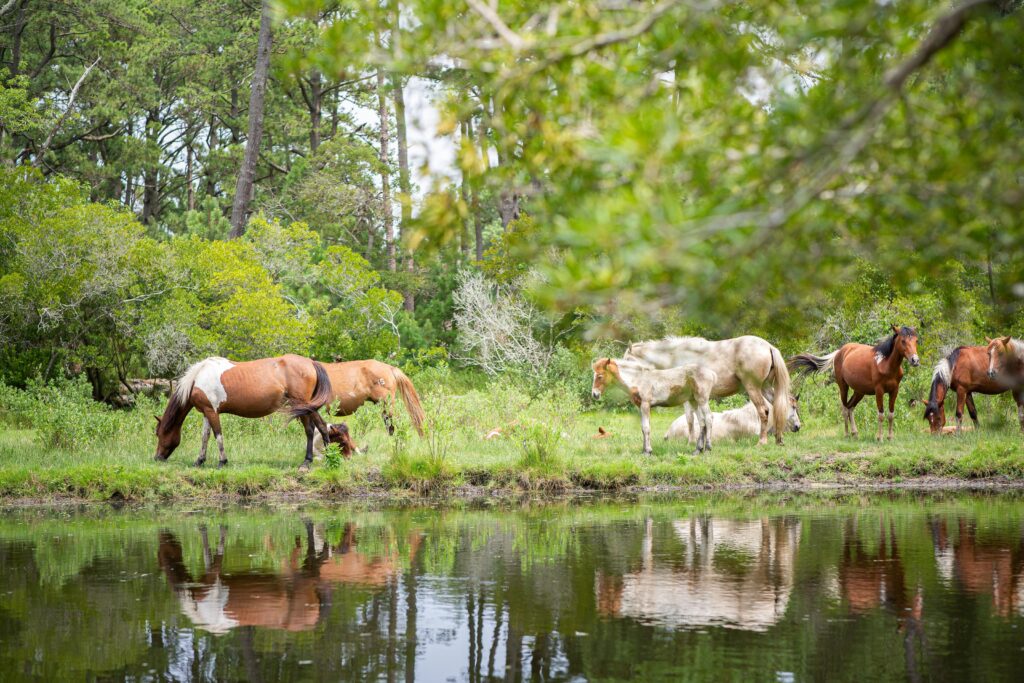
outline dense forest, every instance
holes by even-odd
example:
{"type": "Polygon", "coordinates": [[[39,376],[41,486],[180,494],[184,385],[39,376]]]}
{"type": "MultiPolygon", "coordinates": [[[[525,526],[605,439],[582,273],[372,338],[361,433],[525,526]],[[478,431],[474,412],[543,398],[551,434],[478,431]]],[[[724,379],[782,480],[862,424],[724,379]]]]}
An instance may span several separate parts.
{"type": "Polygon", "coordinates": [[[546,377],[582,367],[600,345],[669,333],[761,334],[787,351],[877,339],[893,323],[918,326],[924,360],[986,335],[1024,333],[1024,223],[1024,50],[1020,0],[849,1],[588,0],[584,2],[381,0],[5,0],[0,8],[0,380],[12,386],[67,377],[88,381],[94,398],[110,400],[133,391],[132,377],[173,377],[198,358],[217,354],[240,360],[292,352],[329,360],[374,357],[413,369],[446,364],[546,377]],[[419,119],[436,119],[425,153],[409,153],[419,119]],[[437,149],[451,151],[450,167],[428,157],[437,149]]]}

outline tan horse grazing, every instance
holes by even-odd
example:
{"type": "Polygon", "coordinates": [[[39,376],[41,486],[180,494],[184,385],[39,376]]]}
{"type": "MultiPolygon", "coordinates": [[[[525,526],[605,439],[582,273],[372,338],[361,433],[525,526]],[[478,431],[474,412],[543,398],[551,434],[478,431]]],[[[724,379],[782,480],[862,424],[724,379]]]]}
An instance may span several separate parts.
{"type": "Polygon", "coordinates": [[[390,407],[396,393],[400,395],[408,411],[412,423],[419,435],[423,436],[423,424],[425,417],[418,395],[410,379],[398,368],[376,360],[362,360],[324,364],[332,389],[329,411],[338,417],[352,415],[364,402],[381,403],[383,418],[389,434],[394,434],[394,429],[390,407]]]}
{"type": "MultiPolygon", "coordinates": [[[[961,433],[965,404],[976,429],[980,426],[972,393],[995,395],[1013,390],[1011,386],[989,376],[990,359],[987,346],[963,346],[954,350],[935,366],[930,392],[924,415],[929,424],[932,433],[941,433],[945,425],[944,401],[950,389],[956,393],[956,434],[961,433]]],[[[1024,391],[1017,390],[1013,393],[1021,420],[1021,425],[1024,430],[1024,391]]]]}
{"type": "Polygon", "coordinates": [[[757,336],[747,335],[729,339],[713,341],[698,337],[668,337],[664,339],[630,344],[624,358],[647,363],[658,369],[667,369],[695,363],[713,371],[717,377],[711,398],[723,398],[737,393],[742,389],[757,407],[761,426],[758,445],[767,444],[769,417],[768,402],[764,394],[765,384],[770,382],[773,392],[774,422],[776,443],[782,445],[788,411],[788,398],[790,394],[790,376],[781,352],[767,341],[757,336]]]}
{"type": "Polygon", "coordinates": [[[179,380],[162,417],[157,417],[156,437],[158,441],[155,457],[156,461],[166,461],[180,443],[182,424],[193,407],[204,416],[202,443],[196,466],[202,466],[206,459],[206,451],[211,429],[216,438],[220,453],[219,468],[227,463],[221,430],[220,414],[225,413],[250,418],[263,417],[288,407],[292,416],[302,421],[307,437],[306,459],[300,469],[307,470],[311,462],[314,428],[322,434],[326,443],[330,442],[326,426],[318,412],[331,398],[331,382],[322,364],[301,356],[285,355],[279,357],[236,363],[220,357],[210,357],[191,366],[179,380]]]}
{"type": "Polygon", "coordinates": [[[1024,430],[1024,342],[1007,335],[1006,337],[988,340],[987,352],[989,359],[988,376],[1012,392],[1018,407],[1018,418],[1022,430],[1024,430]]]}
{"type": "Polygon", "coordinates": [[[885,394],[889,395],[888,438],[892,440],[894,433],[894,408],[903,374],[902,362],[906,357],[915,368],[920,362],[917,350],[917,333],[913,328],[907,327],[898,328],[892,325],[893,334],[874,346],[856,343],[848,343],[835,352],[822,357],[806,354],[800,354],[789,359],[790,368],[804,374],[833,370],[839,388],[846,434],[857,438],[858,432],[853,413],[856,406],[866,394],[875,394],[878,412],[878,427],[877,440],[882,441],[885,394]],[[852,400],[847,397],[851,388],[853,392],[852,400]]]}
{"type": "Polygon", "coordinates": [[[631,401],[640,409],[643,440],[643,453],[648,454],[652,453],[650,433],[650,410],[652,406],[678,406],[689,404],[696,406],[696,415],[700,430],[696,443],[695,455],[712,448],[712,419],[709,398],[717,380],[716,373],[695,363],[668,370],[658,370],[635,360],[602,358],[592,364],[593,374],[592,394],[596,400],[600,398],[606,387],[612,383],[619,383],[628,390],[631,401]]]}

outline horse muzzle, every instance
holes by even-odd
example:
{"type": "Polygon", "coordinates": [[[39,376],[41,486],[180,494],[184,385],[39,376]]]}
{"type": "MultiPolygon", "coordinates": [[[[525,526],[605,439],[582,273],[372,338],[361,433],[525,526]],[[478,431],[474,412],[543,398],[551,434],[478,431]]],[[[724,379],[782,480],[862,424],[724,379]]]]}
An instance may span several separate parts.
{"type": "Polygon", "coordinates": [[[920,360],[918,355],[913,355],[910,359],[911,366],[916,367],[920,365],[920,360]]]}
{"type": "Polygon", "coordinates": [[[988,370],[987,374],[989,378],[994,380],[995,379],[997,374],[995,370],[993,369],[989,369],[991,370],[988,370]]]}
{"type": "Polygon", "coordinates": [[[597,400],[601,398],[601,393],[602,392],[594,390],[596,391],[592,391],[592,395],[593,399],[597,400]]]}

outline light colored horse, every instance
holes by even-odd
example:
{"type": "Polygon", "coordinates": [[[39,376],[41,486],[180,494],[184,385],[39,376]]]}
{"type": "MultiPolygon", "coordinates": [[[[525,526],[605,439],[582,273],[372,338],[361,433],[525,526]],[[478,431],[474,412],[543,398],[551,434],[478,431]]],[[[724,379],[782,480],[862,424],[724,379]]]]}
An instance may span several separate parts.
{"type": "Polygon", "coordinates": [[[307,470],[312,460],[313,432],[318,431],[330,443],[326,425],[318,412],[331,398],[331,382],[323,365],[308,358],[291,354],[282,356],[238,363],[219,357],[210,357],[192,365],[179,380],[162,416],[157,417],[156,435],[158,440],[155,456],[156,461],[166,461],[180,443],[182,424],[193,407],[204,416],[202,443],[196,466],[204,465],[210,432],[214,433],[220,452],[219,468],[227,463],[221,430],[220,415],[226,413],[248,418],[263,417],[288,407],[292,416],[302,421],[307,439],[306,459],[300,469],[307,470]]]}
{"type": "MultiPolygon", "coordinates": [[[[716,441],[723,439],[730,440],[759,434],[760,420],[756,406],[750,401],[740,408],[713,413],[712,439],[716,441]]],[[[686,439],[693,442],[693,414],[688,410],[686,414],[676,419],[665,433],[664,439],[686,439]]],[[[791,396],[786,430],[793,432],[800,431],[801,425],[798,408],[798,397],[791,396]]],[[[774,408],[769,404],[769,422],[773,423],[774,408]]],[[[769,433],[774,432],[774,426],[770,426],[769,433]]]]}
{"type": "Polygon", "coordinates": [[[711,398],[721,398],[738,393],[742,388],[757,408],[761,425],[758,444],[767,444],[769,417],[769,401],[764,397],[763,386],[769,381],[774,392],[774,422],[776,443],[782,445],[788,411],[788,398],[790,394],[790,376],[783,357],[778,349],[760,337],[748,335],[725,340],[713,341],[698,337],[674,337],[630,344],[624,358],[648,363],[661,370],[691,364],[698,364],[712,371],[717,378],[711,394],[711,398]]]}
{"type": "Polygon", "coordinates": [[[691,364],[667,370],[659,370],[637,361],[622,359],[600,358],[591,365],[594,373],[592,393],[595,398],[599,398],[609,384],[616,382],[624,386],[628,391],[632,402],[640,409],[643,438],[643,452],[648,455],[652,452],[650,434],[650,410],[652,406],[678,406],[690,403],[696,405],[697,419],[701,428],[696,447],[696,453],[711,449],[711,431],[712,417],[708,401],[717,378],[712,370],[696,364],[691,364]]]}
{"type": "Polygon", "coordinates": [[[381,404],[384,421],[389,434],[393,434],[394,429],[390,408],[396,394],[400,395],[406,406],[412,425],[422,437],[425,417],[418,395],[412,382],[399,368],[373,359],[323,364],[331,381],[332,393],[329,411],[340,417],[351,415],[366,401],[381,404]]]}
{"type": "Polygon", "coordinates": [[[1022,430],[1024,430],[1024,341],[1007,336],[1002,338],[990,339],[986,338],[988,343],[987,350],[989,359],[988,376],[992,379],[1007,387],[1012,392],[1018,408],[1018,418],[1022,430]]]}

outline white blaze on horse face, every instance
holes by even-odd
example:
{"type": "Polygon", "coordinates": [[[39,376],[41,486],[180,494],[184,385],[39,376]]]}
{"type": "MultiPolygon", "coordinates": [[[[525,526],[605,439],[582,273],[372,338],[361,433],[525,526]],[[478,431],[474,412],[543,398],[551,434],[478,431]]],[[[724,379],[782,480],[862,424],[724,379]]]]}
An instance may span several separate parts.
{"type": "Polygon", "coordinates": [[[197,374],[194,382],[193,387],[202,390],[211,404],[214,410],[218,410],[220,405],[224,403],[227,399],[226,391],[220,379],[224,372],[232,368],[235,364],[225,358],[212,358],[207,360],[197,374]]]}

